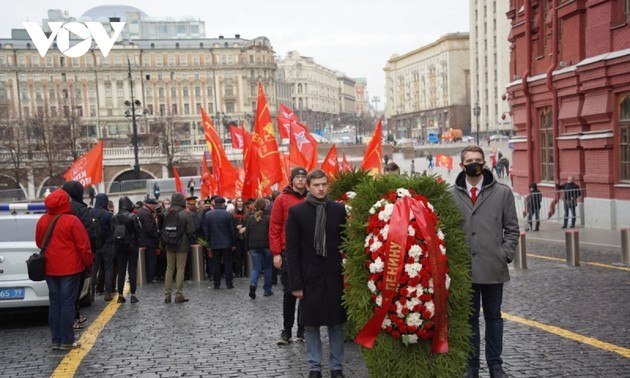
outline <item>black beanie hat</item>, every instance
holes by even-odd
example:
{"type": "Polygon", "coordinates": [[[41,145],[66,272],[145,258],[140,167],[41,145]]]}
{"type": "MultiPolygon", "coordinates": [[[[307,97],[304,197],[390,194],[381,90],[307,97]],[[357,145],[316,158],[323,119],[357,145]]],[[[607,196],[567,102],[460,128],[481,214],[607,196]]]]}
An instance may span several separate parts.
{"type": "Polygon", "coordinates": [[[304,176],[308,175],[308,173],[304,168],[300,167],[296,167],[291,170],[290,180],[288,181],[291,183],[295,177],[295,176],[300,175],[304,175],[304,176]]]}

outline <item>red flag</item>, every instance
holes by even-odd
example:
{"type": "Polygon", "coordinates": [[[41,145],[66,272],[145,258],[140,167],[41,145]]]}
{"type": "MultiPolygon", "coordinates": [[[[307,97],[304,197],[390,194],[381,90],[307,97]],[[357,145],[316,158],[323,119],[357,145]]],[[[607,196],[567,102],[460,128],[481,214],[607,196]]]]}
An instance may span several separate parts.
{"type": "Polygon", "coordinates": [[[173,174],[175,182],[176,190],[176,192],[178,192],[186,196],[186,194],[183,183],[177,170],[175,166],[173,166],[173,174]]]}
{"type": "Polygon", "coordinates": [[[295,122],[298,122],[298,119],[291,109],[287,107],[282,104],[279,104],[278,114],[277,116],[278,124],[278,128],[281,138],[285,139],[289,138],[290,132],[290,125],[295,122]]]}
{"type": "Polygon", "coordinates": [[[256,115],[252,137],[252,147],[258,161],[259,168],[258,173],[260,176],[259,183],[261,195],[267,195],[271,193],[271,188],[274,184],[282,181],[281,159],[267,102],[261,82],[258,82],[258,97],[256,115]]]}
{"type": "Polygon", "coordinates": [[[213,174],[215,181],[217,194],[225,197],[232,198],[236,198],[236,183],[238,176],[236,170],[229,161],[223,147],[219,136],[212,122],[203,108],[201,108],[202,116],[202,122],[208,149],[211,155],[213,170],[213,174]]]}
{"type": "Polygon", "coordinates": [[[84,188],[102,182],[103,168],[103,141],[99,141],[92,149],[73,163],[68,171],[64,175],[65,181],[75,180],[80,182],[84,188]]]}
{"type": "Polygon", "coordinates": [[[241,195],[244,198],[255,198],[260,197],[259,192],[259,187],[260,177],[258,167],[258,159],[253,146],[251,135],[245,131],[244,146],[243,152],[244,172],[241,195]]]}
{"type": "Polygon", "coordinates": [[[339,168],[338,157],[335,143],[333,144],[324,160],[321,165],[321,169],[328,174],[329,178],[331,178],[339,172],[339,168]]]}
{"type": "Polygon", "coordinates": [[[380,174],[382,170],[382,118],[380,118],[377,124],[371,139],[365,151],[362,163],[360,169],[372,174],[380,174]]]}
{"type": "Polygon", "coordinates": [[[452,170],[453,166],[453,157],[449,155],[445,155],[440,153],[437,153],[435,157],[436,161],[435,166],[437,167],[441,166],[442,167],[446,167],[449,171],[452,170]]]}
{"type": "Polygon", "coordinates": [[[244,145],[244,134],[243,134],[245,130],[243,128],[234,126],[235,125],[230,125],[229,129],[230,131],[231,139],[232,143],[232,147],[238,149],[243,149],[244,145]]]}
{"type": "Polygon", "coordinates": [[[345,152],[343,152],[342,157],[342,172],[345,172],[352,171],[352,167],[348,162],[346,158],[345,152]]]}
{"type": "Polygon", "coordinates": [[[214,191],[213,185],[210,172],[208,168],[207,161],[206,153],[204,152],[202,161],[202,165],[201,188],[201,198],[206,198],[212,195],[214,191]]]}
{"type": "Polygon", "coordinates": [[[293,166],[299,166],[303,167],[309,172],[317,167],[317,141],[314,139],[305,126],[298,122],[292,122],[290,125],[290,132],[289,159],[293,166]]]}

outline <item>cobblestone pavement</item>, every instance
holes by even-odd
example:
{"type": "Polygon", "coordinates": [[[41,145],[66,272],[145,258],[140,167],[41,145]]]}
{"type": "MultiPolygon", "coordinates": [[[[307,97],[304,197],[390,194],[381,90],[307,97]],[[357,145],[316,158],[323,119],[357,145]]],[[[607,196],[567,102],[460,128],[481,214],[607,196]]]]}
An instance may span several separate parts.
{"type": "MultiPolygon", "coordinates": [[[[208,282],[197,283],[185,282],[185,294],[191,301],[184,304],[164,304],[162,284],[148,284],[138,288],[139,304],[123,303],[114,313],[113,306],[107,309],[101,295],[91,307],[82,310],[89,320],[83,334],[81,351],[86,352],[82,362],[77,351],[70,352],[50,351],[46,312],[0,313],[0,334],[3,342],[0,351],[0,377],[49,377],[66,356],[69,371],[79,361],[75,377],[300,377],[307,376],[304,343],[295,342],[287,346],[276,346],[281,324],[281,287],[274,287],[275,295],[251,300],[247,296],[248,280],[236,278],[234,290],[208,288],[208,282]],[[113,316],[100,333],[96,329],[99,315],[112,311],[113,316]]],[[[505,370],[514,377],[627,377],[630,373],[630,271],[617,268],[586,265],[575,269],[565,265],[562,245],[528,241],[528,253],[560,259],[552,260],[529,256],[527,270],[511,269],[512,280],[505,286],[503,310],[506,314],[503,357],[505,370]],[[560,335],[551,326],[558,327],[573,334],[573,339],[560,335]],[[536,325],[524,323],[535,320],[536,325]]],[[[345,372],[348,377],[368,377],[359,346],[347,342],[345,372]]],[[[607,263],[618,260],[618,252],[582,249],[582,261],[607,263]]],[[[324,377],[329,376],[326,357],[324,359],[324,377]]],[[[487,369],[482,368],[481,377],[488,377],[487,369]]]]}

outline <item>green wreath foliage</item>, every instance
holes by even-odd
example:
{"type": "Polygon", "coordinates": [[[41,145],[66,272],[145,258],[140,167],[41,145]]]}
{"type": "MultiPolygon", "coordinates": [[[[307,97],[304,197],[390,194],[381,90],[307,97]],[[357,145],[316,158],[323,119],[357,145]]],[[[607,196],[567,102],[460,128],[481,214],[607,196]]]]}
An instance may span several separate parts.
{"type": "Polygon", "coordinates": [[[471,332],[468,322],[471,306],[470,257],[461,226],[461,216],[447,191],[447,184],[438,180],[436,176],[416,177],[389,175],[370,177],[353,172],[340,175],[331,187],[335,189],[333,198],[340,198],[342,194],[350,190],[356,192],[356,196],[351,202],[350,218],[346,226],[344,243],[342,247],[347,256],[345,267],[347,283],[343,298],[348,313],[347,334],[353,338],[373,315],[375,306],[371,299],[367,285],[369,272],[365,267],[366,257],[364,250],[365,231],[370,207],[384,195],[399,188],[411,188],[428,199],[438,215],[447,250],[449,273],[451,280],[448,301],[448,336],[449,352],[445,354],[431,354],[431,340],[419,341],[419,344],[406,345],[382,331],[378,337],[372,350],[363,347],[363,355],[370,377],[394,377],[398,378],[437,377],[457,377],[462,375],[467,365],[467,359],[472,349],[470,342],[471,332]]]}

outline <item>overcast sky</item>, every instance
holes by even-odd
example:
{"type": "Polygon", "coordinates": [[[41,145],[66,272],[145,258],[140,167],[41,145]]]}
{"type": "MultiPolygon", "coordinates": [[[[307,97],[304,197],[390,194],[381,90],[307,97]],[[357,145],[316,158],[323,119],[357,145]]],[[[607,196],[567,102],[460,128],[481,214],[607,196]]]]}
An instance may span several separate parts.
{"type": "Polygon", "coordinates": [[[53,0],[1,0],[2,8],[0,15],[0,38],[10,38],[10,29],[22,27],[22,21],[40,21],[47,17],[47,9],[60,9],[69,11],[70,16],[78,18],[91,8],[101,5],[120,4],[135,6],[151,17],[158,19],[169,17],[177,20],[187,17],[199,18],[205,21],[207,37],[228,36],[239,34],[247,40],[263,35],[269,38],[276,53],[284,57],[288,51],[297,50],[304,56],[313,57],[317,63],[334,70],[340,71],[351,77],[362,77],[367,78],[369,97],[379,96],[379,109],[383,109],[385,79],[383,69],[388,59],[394,54],[404,54],[434,41],[444,34],[469,31],[468,1],[464,0],[317,0],[313,1],[283,0],[193,0],[189,1],[141,0],[114,1],[84,0],[57,1],[53,0]]]}

